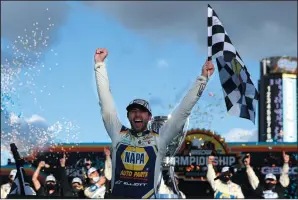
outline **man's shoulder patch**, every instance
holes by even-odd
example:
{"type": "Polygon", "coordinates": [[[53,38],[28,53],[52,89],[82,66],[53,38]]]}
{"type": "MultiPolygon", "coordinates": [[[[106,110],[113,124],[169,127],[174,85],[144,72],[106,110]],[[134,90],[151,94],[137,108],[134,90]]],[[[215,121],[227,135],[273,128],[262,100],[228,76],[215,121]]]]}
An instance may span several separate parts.
{"type": "Polygon", "coordinates": [[[151,130],[150,134],[152,134],[154,136],[159,136],[159,133],[156,131],[151,130]]]}
{"type": "Polygon", "coordinates": [[[120,128],[120,133],[125,133],[129,131],[129,128],[126,127],[122,125],[121,130],[120,128]]]}

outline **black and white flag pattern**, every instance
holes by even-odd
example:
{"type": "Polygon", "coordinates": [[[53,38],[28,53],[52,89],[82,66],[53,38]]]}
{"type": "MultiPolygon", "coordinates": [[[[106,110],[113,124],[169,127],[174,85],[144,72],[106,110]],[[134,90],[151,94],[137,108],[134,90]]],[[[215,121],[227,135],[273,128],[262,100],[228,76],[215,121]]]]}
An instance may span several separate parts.
{"type": "Polygon", "coordinates": [[[208,5],[208,59],[216,58],[221,83],[223,90],[227,110],[230,115],[237,116],[248,119],[255,123],[256,107],[258,100],[259,96],[257,91],[252,81],[251,80],[250,75],[240,56],[233,45],[229,37],[217,15],[210,5],[208,5]]]}

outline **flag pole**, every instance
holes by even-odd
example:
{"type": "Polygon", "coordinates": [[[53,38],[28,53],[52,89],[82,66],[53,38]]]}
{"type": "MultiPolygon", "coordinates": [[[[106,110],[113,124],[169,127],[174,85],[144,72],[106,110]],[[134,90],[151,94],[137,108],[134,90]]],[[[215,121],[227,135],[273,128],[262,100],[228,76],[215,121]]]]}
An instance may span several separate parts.
{"type": "MultiPolygon", "coordinates": [[[[209,40],[209,28],[208,30],[209,24],[209,13],[208,15],[210,5],[208,3],[207,8],[207,55],[208,53],[207,61],[212,61],[212,58],[211,53],[209,47],[210,49],[211,44],[208,43],[210,43],[209,40]]],[[[207,80],[209,80],[210,74],[208,70],[207,71],[207,80]]]]}

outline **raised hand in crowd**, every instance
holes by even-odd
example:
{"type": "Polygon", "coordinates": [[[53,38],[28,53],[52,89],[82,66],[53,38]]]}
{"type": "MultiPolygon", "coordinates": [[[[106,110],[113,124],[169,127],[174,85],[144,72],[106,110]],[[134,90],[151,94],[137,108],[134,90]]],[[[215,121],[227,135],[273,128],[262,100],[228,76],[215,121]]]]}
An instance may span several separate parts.
{"type": "Polygon", "coordinates": [[[289,163],[290,157],[289,155],[284,152],[286,151],[283,151],[283,157],[284,163],[289,163]]]}
{"type": "Polygon", "coordinates": [[[65,155],[64,153],[62,158],[60,158],[60,165],[61,167],[65,167],[66,161],[66,153],[65,155]]]}
{"type": "Polygon", "coordinates": [[[105,178],[110,181],[112,177],[112,163],[110,155],[111,154],[109,149],[107,148],[104,149],[104,150],[106,157],[105,163],[104,174],[105,178]]]}
{"type": "Polygon", "coordinates": [[[45,167],[46,164],[45,161],[40,161],[37,168],[36,169],[32,177],[32,181],[34,186],[34,189],[37,191],[40,189],[41,185],[38,179],[39,174],[41,169],[45,167]]]}
{"type": "Polygon", "coordinates": [[[208,159],[208,164],[212,164],[212,166],[215,158],[214,156],[209,156],[208,159]]]}
{"type": "Polygon", "coordinates": [[[246,154],[244,161],[244,165],[247,167],[250,166],[251,159],[250,154],[246,154]]]}
{"type": "Polygon", "coordinates": [[[39,167],[40,169],[44,167],[45,167],[46,164],[45,161],[40,161],[38,165],[38,169],[39,167]]]}
{"type": "Polygon", "coordinates": [[[251,156],[250,154],[246,154],[244,161],[243,161],[246,168],[246,171],[248,178],[250,184],[254,191],[257,187],[258,187],[260,182],[259,183],[259,179],[256,175],[252,167],[251,166],[251,156]]]}
{"type": "Polygon", "coordinates": [[[107,147],[106,149],[105,147],[104,152],[106,156],[106,157],[110,157],[111,154],[109,149],[107,147]]]}
{"type": "Polygon", "coordinates": [[[289,173],[288,175],[289,171],[289,165],[290,157],[284,150],[283,153],[283,159],[284,163],[282,169],[282,171],[279,181],[282,187],[284,188],[288,187],[289,183],[290,185],[289,173]]]}

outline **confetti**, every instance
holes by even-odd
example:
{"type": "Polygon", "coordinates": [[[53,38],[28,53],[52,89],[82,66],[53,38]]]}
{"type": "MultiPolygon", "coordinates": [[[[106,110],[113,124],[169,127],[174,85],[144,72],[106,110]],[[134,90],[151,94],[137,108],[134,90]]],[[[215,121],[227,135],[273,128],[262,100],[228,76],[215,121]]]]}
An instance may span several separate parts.
{"type": "MultiPolygon", "coordinates": [[[[25,114],[18,103],[22,93],[28,93],[32,98],[32,103],[43,112],[43,108],[39,103],[36,95],[39,93],[45,93],[52,96],[50,91],[46,86],[42,87],[38,85],[35,81],[42,71],[46,69],[50,70],[52,69],[43,63],[44,54],[45,52],[55,55],[57,59],[58,53],[53,49],[46,51],[45,50],[49,48],[50,32],[54,25],[50,20],[52,16],[48,16],[48,24],[41,24],[37,22],[32,23],[32,27],[28,27],[21,32],[10,45],[6,46],[7,51],[9,51],[9,55],[2,54],[1,65],[1,117],[4,116],[4,124],[8,127],[5,129],[1,129],[1,150],[2,148],[10,149],[10,143],[15,143],[22,155],[30,155],[34,149],[47,146],[54,146],[60,142],[67,142],[78,143],[79,127],[73,122],[64,118],[47,127],[42,126],[40,127],[26,121],[25,114]],[[19,110],[19,112],[12,112],[12,110],[19,110]]],[[[60,64],[56,61],[54,65],[58,66],[60,64]]],[[[49,11],[48,7],[45,11],[49,11]]]]}
{"type": "MultiPolygon", "coordinates": [[[[80,127],[76,125],[71,121],[67,120],[54,122],[55,123],[47,128],[37,126],[27,123],[27,129],[24,130],[23,125],[24,127],[24,121],[20,120],[18,115],[12,113],[9,118],[9,122],[10,130],[2,131],[1,138],[1,144],[5,148],[10,149],[9,144],[14,142],[23,156],[30,156],[35,149],[46,147],[53,147],[59,143],[72,143],[77,144],[81,141],[78,140],[80,132],[79,131],[80,127]]],[[[41,152],[43,150],[38,150],[41,152]]]]}
{"type": "MultiPolygon", "coordinates": [[[[3,57],[1,61],[1,110],[8,109],[14,104],[14,101],[17,101],[16,97],[19,90],[23,90],[25,88],[30,89],[30,94],[36,94],[31,90],[35,90],[36,85],[34,83],[35,78],[39,75],[41,71],[40,69],[45,67],[42,61],[43,55],[44,50],[48,47],[48,42],[50,38],[49,34],[53,25],[52,23],[39,25],[39,22],[34,22],[31,28],[25,28],[23,34],[18,35],[12,44],[8,45],[6,48],[10,50],[11,55],[6,57],[2,55],[3,57]],[[16,87],[19,89],[12,91],[11,89],[15,86],[17,82],[19,82],[18,85],[23,87],[16,87]],[[11,98],[7,100],[6,96],[10,96],[11,98]],[[46,30],[40,27],[46,27],[46,30]],[[18,80],[24,80],[22,83],[18,80]]],[[[53,54],[57,55],[57,53],[52,49],[53,54]]]]}

